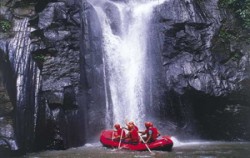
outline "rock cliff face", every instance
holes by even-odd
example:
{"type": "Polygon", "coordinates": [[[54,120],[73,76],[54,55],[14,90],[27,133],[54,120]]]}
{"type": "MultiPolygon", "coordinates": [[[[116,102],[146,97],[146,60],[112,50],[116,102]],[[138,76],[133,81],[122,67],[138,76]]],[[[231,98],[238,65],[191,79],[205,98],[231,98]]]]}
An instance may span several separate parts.
{"type": "MultiPolygon", "coordinates": [[[[102,65],[101,38],[101,33],[95,13],[92,7],[84,1],[81,2],[73,1],[66,2],[65,1],[48,3],[44,9],[39,13],[39,16],[31,21],[32,25],[35,29],[32,33],[32,53],[37,62],[40,62],[41,76],[41,86],[40,93],[41,103],[38,109],[38,118],[36,136],[36,142],[40,142],[38,148],[59,149],[83,145],[88,137],[86,130],[93,131],[94,127],[89,125],[92,121],[95,123],[99,121],[87,118],[97,118],[93,115],[103,118],[105,114],[100,111],[105,99],[103,84],[102,65]]],[[[104,128],[102,124],[97,128],[104,128]]]]}
{"type": "Polygon", "coordinates": [[[14,122],[13,118],[14,112],[13,114],[14,105],[14,101],[10,99],[11,93],[7,88],[7,84],[11,84],[10,85],[14,83],[13,81],[10,81],[11,75],[10,77],[10,73],[6,72],[6,70],[4,70],[4,67],[8,67],[9,65],[10,64],[5,61],[7,61],[4,56],[1,56],[0,63],[0,153],[5,151],[9,149],[16,150],[17,147],[15,143],[14,128],[14,122]]]}
{"type": "MultiPolygon", "coordinates": [[[[163,6],[158,8],[159,11],[155,17],[155,21],[161,21],[160,28],[157,32],[162,32],[160,35],[160,47],[162,51],[162,59],[164,67],[164,72],[166,77],[166,86],[180,94],[184,92],[186,87],[191,87],[196,90],[215,96],[227,95],[227,94],[240,88],[240,81],[244,80],[245,76],[246,65],[248,61],[248,54],[246,45],[240,48],[241,57],[238,61],[238,63],[229,59],[223,62],[221,57],[217,56],[222,55],[222,50],[217,51],[213,49],[216,45],[215,41],[218,36],[219,31],[222,26],[222,19],[230,17],[224,17],[220,12],[216,1],[198,2],[200,1],[169,1],[163,6]]],[[[237,45],[231,44],[231,50],[225,50],[225,56],[230,53],[226,51],[235,51],[237,45]]]]}
{"type": "Polygon", "coordinates": [[[35,60],[40,63],[41,74],[40,105],[38,108],[38,119],[36,131],[36,141],[40,142],[38,148],[60,148],[80,145],[79,142],[83,143],[83,137],[80,137],[79,132],[83,133],[80,127],[82,121],[82,126],[84,126],[84,116],[83,111],[79,103],[81,96],[79,87],[80,73],[80,52],[79,41],[81,33],[80,28],[80,20],[79,15],[80,7],[76,7],[76,5],[71,6],[63,2],[56,2],[52,3],[48,3],[45,8],[41,11],[36,19],[31,20],[32,25],[35,29],[31,34],[31,40],[32,54],[35,60]],[[69,135],[75,135],[79,140],[74,139],[68,140],[69,135]],[[77,113],[83,116],[78,118],[76,115],[77,113]],[[71,125],[74,126],[75,130],[69,130],[72,129],[71,125]]]}
{"type": "MultiPolygon", "coordinates": [[[[231,27],[238,29],[233,17],[231,13],[226,14],[225,10],[218,8],[218,0],[205,1],[191,0],[180,1],[176,0],[169,0],[156,9],[151,28],[152,32],[150,41],[151,45],[152,58],[159,61],[153,65],[153,70],[157,77],[154,80],[160,81],[156,87],[164,87],[162,95],[168,105],[172,105],[167,108],[163,105],[170,113],[167,113],[169,119],[174,120],[186,131],[199,128],[203,125],[201,135],[218,139],[249,139],[249,135],[245,133],[249,130],[248,118],[247,114],[250,109],[248,99],[242,97],[243,90],[242,87],[248,87],[249,74],[247,70],[249,66],[249,47],[245,40],[239,41],[221,42],[220,32],[225,24],[222,22],[226,19],[231,19],[231,27]],[[220,117],[219,113],[225,114],[225,117],[220,117]],[[224,127],[226,133],[221,132],[224,127]],[[240,94],[232,96],[235,92],[240,94]],[[235,130],[229,127],[233,125],[235,130]],[[244,132],[244,135],[239,134],[244,132]]],[[[159,89],[155,89],[155,93],[159,92],[159,89]]]]}
{"type": "Polygon", "coordinates": [[[104,117],[105,99],[102,66],[101,29],[93,7],[85,1],[28,1],[3,1],[1,7],[1,18],[6,19],[13,22],[11,30],[3,30],[1,25],[1,31],[7,31],[1,37],[0,43],[1,67],[1,96],[5,97],[5,103],[1,103],[1,109],[7,109],[0,116],[4,118],[1,123],[0,130],[6,132],[1,132],[1,148],[22,151],[28,151],[40,149],[62,149],[70,147],[83,145],[86,141],[91,139],[86,132],[86,128],[92,134],[99,131],[104,128],[104,117]],[[9,133],[8,137],[5,133],[9,133]]]}

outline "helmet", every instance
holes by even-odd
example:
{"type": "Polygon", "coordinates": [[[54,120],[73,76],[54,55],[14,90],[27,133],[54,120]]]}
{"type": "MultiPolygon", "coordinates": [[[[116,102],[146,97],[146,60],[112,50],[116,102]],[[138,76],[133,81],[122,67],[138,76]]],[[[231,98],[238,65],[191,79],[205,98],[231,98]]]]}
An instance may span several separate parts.
{"type": "Polygon", "coordinates": [[[117,129],[121,128],[120,127],[120,124],[116,124],[113,126],[117,129]]]}
{"type": "Polygon", "coordinates": [[[126,123],[127,127],[129,125],[135,125],[133,121],[130,121],[126,123]]]}
{"type": "Polygon", "coordinates": [[[151,121],[150,123],[150,127],[153,127],[153,123],[151,121]]]}
{"type": "Polygon", "coordinates": [[[131,124],[134,125],[134,123],[135,122],[131,121],[127,124],[131,124]]]}
{"type": "Polygon", "coordinates": [[[145,127],[148,128],[153,126],[152,122],[145,122],[145,127]]]}

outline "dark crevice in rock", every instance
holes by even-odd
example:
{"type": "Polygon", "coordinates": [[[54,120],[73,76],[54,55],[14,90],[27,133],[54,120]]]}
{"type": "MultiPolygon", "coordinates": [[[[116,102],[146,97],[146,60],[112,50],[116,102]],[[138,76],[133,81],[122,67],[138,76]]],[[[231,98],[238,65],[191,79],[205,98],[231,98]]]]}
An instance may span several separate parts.
{"type": "Polygon", "coordinates": [[[76,95],[73,87],[71,86],[67,87],[64,87],[64,93],[63,108],[65,110],[75,109],[77,108],[76,99],[76,95]]]}
{"type": "Polygon", "coordinates": [[[16,94],[15,89],[15,76],[11,68],[11,65],[8,59],[0,49],[0,153],[4,153],[7,156],[11,155],[11,151],[13,150],[13,145],[12,143],[15,139],[14,133],[15,121],[14,122],[15,115],[15,111],[14,111],[16,103],[15,102],[16,99],[15,94],[16,94]]]}
{"type": "Polygon", "coordinates": [[[46,9],[47,4],[51,2],[57,2],[57,0],[37,0],[37,3],[35,7],[36,12],[38,13],[44,10],[45,7],[46,9]]]}

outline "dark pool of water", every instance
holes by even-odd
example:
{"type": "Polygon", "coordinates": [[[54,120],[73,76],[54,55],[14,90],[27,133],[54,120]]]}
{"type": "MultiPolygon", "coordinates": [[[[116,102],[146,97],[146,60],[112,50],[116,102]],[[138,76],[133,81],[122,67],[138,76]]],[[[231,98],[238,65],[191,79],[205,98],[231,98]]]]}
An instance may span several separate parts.
{"type": "Polygon", "coordinates": [[[130,151],[122,149],[111,149],[102,147],[100,143],[88,144],[82,147],[76,148],[72,148],[67,150],[59,151],[47,151],[36,153],[31,153],[24,156],[21,158],[152,158],[210,158],[250,158],[250,142],[211,142],[193,141],[191,142],[187,142],[183,143],[179,142],[174,142],[174,146],[172,152],[158,151],[152,151],[153,153],[148,152],[150,151],[130,151]]]}

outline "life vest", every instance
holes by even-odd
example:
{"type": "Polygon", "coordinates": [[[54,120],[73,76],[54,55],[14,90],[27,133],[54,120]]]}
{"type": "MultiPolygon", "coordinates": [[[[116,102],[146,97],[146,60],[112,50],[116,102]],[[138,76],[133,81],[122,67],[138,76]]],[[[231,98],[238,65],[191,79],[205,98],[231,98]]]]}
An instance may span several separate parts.
{"type": "Polygon", "coordinates": [[[151,128],[152,132],[151,141],[155,141],[157,139],[158,135],[158,129],[154,127],[151,128]]]}
{"type": "Polygon", "coordinates": [[[138,130],[138,127],[134,125],[134,131],[135,129],[138,133],[139,128],[138,130]]]}
{"type": "Polygon", "coordinates": [[[149,132],[150,128],[146,129],[144,133],[146,133],[146,138],[147,140],[150,135],[149,132]]]}
{"type": "Polygon", "coordinates": [[[152,142],[156,140],[158,136],[158,132],[157,128],[153,127],[151,127],[145,130],[147,140],[150,136],[149,132],[151,131],[152,132],[150,140],[152,142]]]}
{"type": "Polygon", "coordinates": [[[117,136],[121,136],[122,134],[122,138],[124,138],[126,134],[124,130],[121,128],[117,130],[117,136]]]}
{"type": "Polygon", "coordinates": [[[136,129],[132,129],[129,134],[130,134],[130,138],[132,142],[139,142],[139,135],[136,129]]]}

